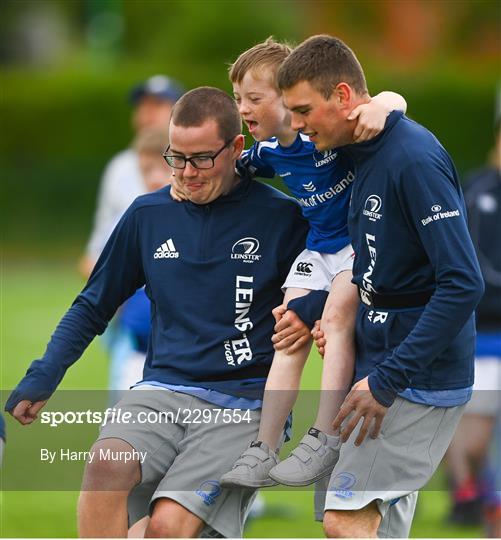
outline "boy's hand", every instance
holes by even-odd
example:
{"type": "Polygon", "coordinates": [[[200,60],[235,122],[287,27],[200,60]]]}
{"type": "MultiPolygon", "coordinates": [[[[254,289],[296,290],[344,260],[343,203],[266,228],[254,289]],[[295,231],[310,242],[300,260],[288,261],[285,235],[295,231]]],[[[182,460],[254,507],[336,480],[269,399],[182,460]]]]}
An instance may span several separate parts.
{"type": "Polygon", "coordinates": [[[21,400],[11,412],[12,416],[20,423],[24,425],[30,424],[36,420],[38,415],[39,410],[47,403],[47,400],[37,402],[33,403],[28,400],[21,400]]]}
{"type": "Polygon", "coordinates": [[[275,333],[272,337],[272,342],[276,351],[286,350],[286,354],[292,354],[308,343],[311,338],[309,328],[299,317],[293,310],[287,310],[287,306],[281,305],[272,311],[276,324],[274,328],[275,333]]]}
{"type": "Polygon", "coordinates": [[[171,186],[170,194],[174,201],[181,202],[187,200],[188,200],[188,198],[184,192],[181,186],[174,175],[173,174],[169,182],[171,186]]]}
{"type": "Polygon", "coordinates": [[[369,140],[379,134],[384,127],[388,115],[394,110],[399,110],[405,113],[407,109],[407,104],[405,99],[400,94],[390,91],[384,91],[373,97],[369,103],[360,105],[353,110],[347,118],[351,120],[359,119],[354,131],[353,142],[357,143],[369,140]]]}
{"type": "Polygon", "coordinates": [[[320,325],[320,320],[317,320],[312,330],[311,329],[311,334],[314,340],[318,351],[321,357],[324,358],[325,352],[326,339],[325,339],[323,330],[321,330],[320,325]]]}
{"type": "Polygon", "coordinates": [[[358,119],[357,124],[354,131],[353,140],[356,143],[364,142],[373,138],[379,134],[384,128],[387,116],[392,110],[378,102],[371,99],[371,102],[366,104],[361,104],[354,109],[347,118],[350,120],[354,120],[358,119]]]}

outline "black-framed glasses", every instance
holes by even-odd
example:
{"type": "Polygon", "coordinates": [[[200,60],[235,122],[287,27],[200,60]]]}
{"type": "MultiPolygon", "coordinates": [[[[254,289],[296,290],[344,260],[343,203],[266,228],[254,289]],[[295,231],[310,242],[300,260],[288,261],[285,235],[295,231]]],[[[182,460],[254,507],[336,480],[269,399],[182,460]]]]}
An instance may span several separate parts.
{"type": "Polygon", "coordinates": [[[186,163],[189,162],[194,168],[201,169],[209,169],[214,167],[215,160],[219,154],[233,142],[233,138],[227,142],[225,144],[222,148],[212,155],[200,155],[189,157],[178,155],[169,155],[170,144],[165,150],[162,155],[170,167],[177,169],[183,169],[186,167],[186,163]]]}

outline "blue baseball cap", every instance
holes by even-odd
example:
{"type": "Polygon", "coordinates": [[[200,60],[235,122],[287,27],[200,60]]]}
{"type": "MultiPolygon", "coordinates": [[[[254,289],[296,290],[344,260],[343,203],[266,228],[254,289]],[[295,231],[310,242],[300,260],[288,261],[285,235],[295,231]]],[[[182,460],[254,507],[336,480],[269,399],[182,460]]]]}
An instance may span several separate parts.
{"type": "Polygon", "coordinates": [[[132,89],[130,93],[130,100],[133,105],[135,105],[145,96],[151,96],[168,101],[175,102],[184,94],[184,90],[181,84],[177,81],[164,75],[154,75],[132,89]]]}

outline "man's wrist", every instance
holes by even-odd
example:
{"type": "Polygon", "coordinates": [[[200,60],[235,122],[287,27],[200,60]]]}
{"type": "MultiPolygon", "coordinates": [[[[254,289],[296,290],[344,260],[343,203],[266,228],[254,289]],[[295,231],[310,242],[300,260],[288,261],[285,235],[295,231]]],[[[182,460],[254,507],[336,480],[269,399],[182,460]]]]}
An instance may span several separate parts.
{"type": "Polygon", "coordinates": [[[377,402],[385,407],[390,407],[393,403],[397,397],[397,393],[381,385],[376,374],[373,373],[368,376],[368,383],[370,391],[374,398],[377,402]]]}

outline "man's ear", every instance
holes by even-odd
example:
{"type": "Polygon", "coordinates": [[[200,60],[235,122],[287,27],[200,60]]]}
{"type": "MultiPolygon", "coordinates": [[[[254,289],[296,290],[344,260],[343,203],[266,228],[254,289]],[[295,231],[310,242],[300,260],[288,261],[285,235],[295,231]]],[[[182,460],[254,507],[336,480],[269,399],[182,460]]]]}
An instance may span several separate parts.
{"type": "Polygon", "coordinates": [[[332,98],[335,99],[336,103],[338,107],[343,109],[351,106],[352,97],[354,92],[350,85],[344,82],[341,82],[335,87],[332,98]]]}
{"type": "Polygon", "coordinates": [[[245,142],[245,138],[243,134],[240,134],[235,138],[232,146],[232,150],[234,154],[233,157],[234,159],[238,159],[244,149],[245,142]]]}

